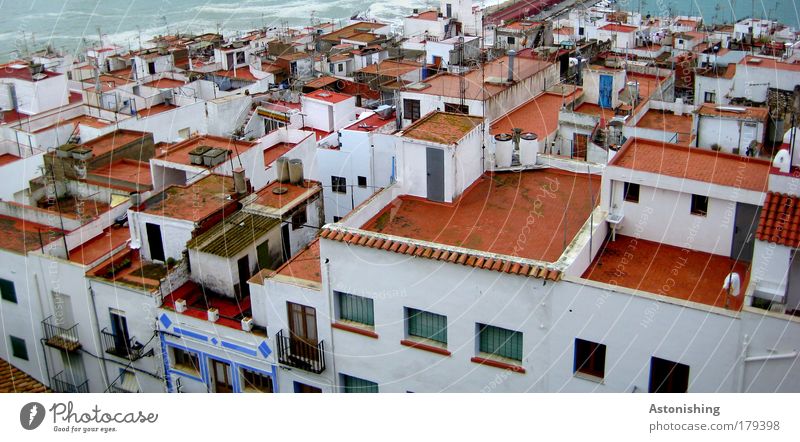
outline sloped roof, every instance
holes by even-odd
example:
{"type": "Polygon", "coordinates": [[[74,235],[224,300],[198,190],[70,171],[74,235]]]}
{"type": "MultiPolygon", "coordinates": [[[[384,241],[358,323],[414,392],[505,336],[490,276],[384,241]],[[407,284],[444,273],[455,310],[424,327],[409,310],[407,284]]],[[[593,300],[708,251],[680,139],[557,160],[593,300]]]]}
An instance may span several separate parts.
{"type": "Polygon", "coordinates": [[[187,244],[187,248],[210,254],[227,258],[232,257],[254,243],[258,239],[266,234],[281,223],[279,219],[242,212],[237,212],[202,234],[190,240],[187,244]]]}
{"type": "Polygon", "coordinates": [[[756,233],[757,238],[760,240],[795,248],[800,247],[800,197],[773,192],[768,192],[762,209],[759,224],[756,233]]]}
{"type": "Polygon", "coordinates": [[[0,357],[0,393],[37,393],[48,392],[47,387],[29,375],[25,373],[0,357]]]}

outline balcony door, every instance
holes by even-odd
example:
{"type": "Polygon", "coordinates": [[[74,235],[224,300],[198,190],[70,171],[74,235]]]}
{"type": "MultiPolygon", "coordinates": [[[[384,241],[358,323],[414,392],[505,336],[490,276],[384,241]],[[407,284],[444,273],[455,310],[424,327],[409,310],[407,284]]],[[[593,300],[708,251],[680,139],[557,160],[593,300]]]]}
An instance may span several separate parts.
{"type": "Polygon", "coordinates": [[[127,354],[130,340],[127,325],[127,321],[124,315],[121,311],[110,309],[110,316],[111,330],[114,337],[114,349],[121,354],[127,354]]]}
{"type": "Polygon", "coordinates": [[[212,391],[216,393],[232,393],[233,391],[231,369],[230,364],[214,359],[209,359],[211,371],[211,382],[213,389],[212,391]]]}
{"type": "Polygon", "coordinates": [[[316,347],[318,343],[317,329],[316,324],[316,313],[314,308],[308,306],[287,302],[289,321],[289,327],[293,341],[297,339],[312,346],[316,347]]]}

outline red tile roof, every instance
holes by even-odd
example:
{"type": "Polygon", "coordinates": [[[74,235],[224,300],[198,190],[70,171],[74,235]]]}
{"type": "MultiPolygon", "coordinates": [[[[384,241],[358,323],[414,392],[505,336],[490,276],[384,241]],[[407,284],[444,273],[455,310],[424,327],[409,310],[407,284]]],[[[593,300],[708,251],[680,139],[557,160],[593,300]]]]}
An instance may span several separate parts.
{"type": "Polygon", "coordinates": [[[346,100],[352,98],[352,96],[331,91],[325,90],[316,90],[309,93],[304,94],[305,97],[311,98],[335,104],[346,100]]]}
{"type": "Polygon", "coordinates": [[[765,200],[756,234],[757,238],[760,240],[795,248],[800,248],[800,197],[773,192],[769,192],[765,200]]]}
{"type": "Polygon", "coordinates": [[[448,145],[456,143],[464,137],[482,122],[482,118],[479,117],[436,111],[417,121],[402,132],[403,136],[408,138],[448,145]]]}
{"type": "Polygon", "coordinates": [[[638,29],[634,26],[630,26],[618,24],[608,24],[598,29],[614,32],[628,33],[636,31],[638,29]]]}
{"type": "Polygon", "coordinates": [[[0,393],[37,393],[48,392],[47,387],[8,362],[0,358],[0,393]]]}
{"type": "Polygon", "coordinates": [[[630,138],[609,164],[611,166],[681,178],[756,191],[767,191],[770,162],[741,156],[643,139],[630,138]]]}

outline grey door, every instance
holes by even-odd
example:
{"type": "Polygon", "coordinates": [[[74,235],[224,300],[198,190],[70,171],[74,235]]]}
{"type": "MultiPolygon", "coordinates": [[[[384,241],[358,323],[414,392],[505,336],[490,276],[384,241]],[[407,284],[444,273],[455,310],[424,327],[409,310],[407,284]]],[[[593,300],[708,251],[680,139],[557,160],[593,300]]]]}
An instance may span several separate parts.
{"type": "Polygon", "coordinates": [[[427,181],[427,199],[434,201],[444,201],[444,154],[443,150],[434,148],[426,148],[426,155],[427,181]]]}
{"type": "Polygon", "coordinates": [[[760,213],[760,207],[753,205],[741,203],[737,203],[732,241],[731,258],[741,261],[749,262],[752,260],[755,234],[758,225],[760,213]]]}

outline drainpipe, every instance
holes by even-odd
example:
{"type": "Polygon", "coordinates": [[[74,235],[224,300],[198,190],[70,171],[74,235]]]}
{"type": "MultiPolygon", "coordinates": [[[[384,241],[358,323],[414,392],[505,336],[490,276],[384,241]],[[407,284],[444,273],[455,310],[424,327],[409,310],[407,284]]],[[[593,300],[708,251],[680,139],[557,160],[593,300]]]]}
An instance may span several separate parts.
{"type": "MultiPolygon", "coordinates": [[[[95,341],[99,343],[98,350],[98,355],[102,355],[103,350],[102,345],[103,346],[99,333],[99,321],[96,307],[95,296],[93,289],[91,286],[91,282],[87,280],[88,286],[88,291],[90,295],[89,300],[90,301],[95,322],[95,326],[92,329],[95,341]]],[[[105,391],[108,391],[110,384],[107,365],[105,357],[99,356],[97,357],[102,361],[103,375],[105,382],[105,391]]]]}
{"type": "Polygon", "coordinates": [[[798,351],[791,351],[793,352],[778,354],[774,354],[758,356],[747,357],[743,360],[746,362],[750,362],[765,361],[787,359],[792,359],[798,356],[798,351]]]}
{"type": "Polygon", "coordinates": [[[330,340],[331,368],[333,372],[332,381],[332,388],[334,393],[338,392],[338,373],[335,367],[335,358],[334,351],[335,347],[334,342],[334,330],[332,324],[333,324],[334,310],[333,293],[331,288],[330,279],[330,266],[329,259],[325,258],[324,264],[325,274],[325,281],[327,281],[327,290],[329,311],[330,321],[329,319],[330,340]]]}
{"type": "Polygon", "coordinates": [[[749,345],[749,335],[745,334],[742,341],[740,351],[738,373],[739,380],[738,392],[740,393],[744,392],[745,376],[745,363],[747,360],[747,349],[749,345]]]}

